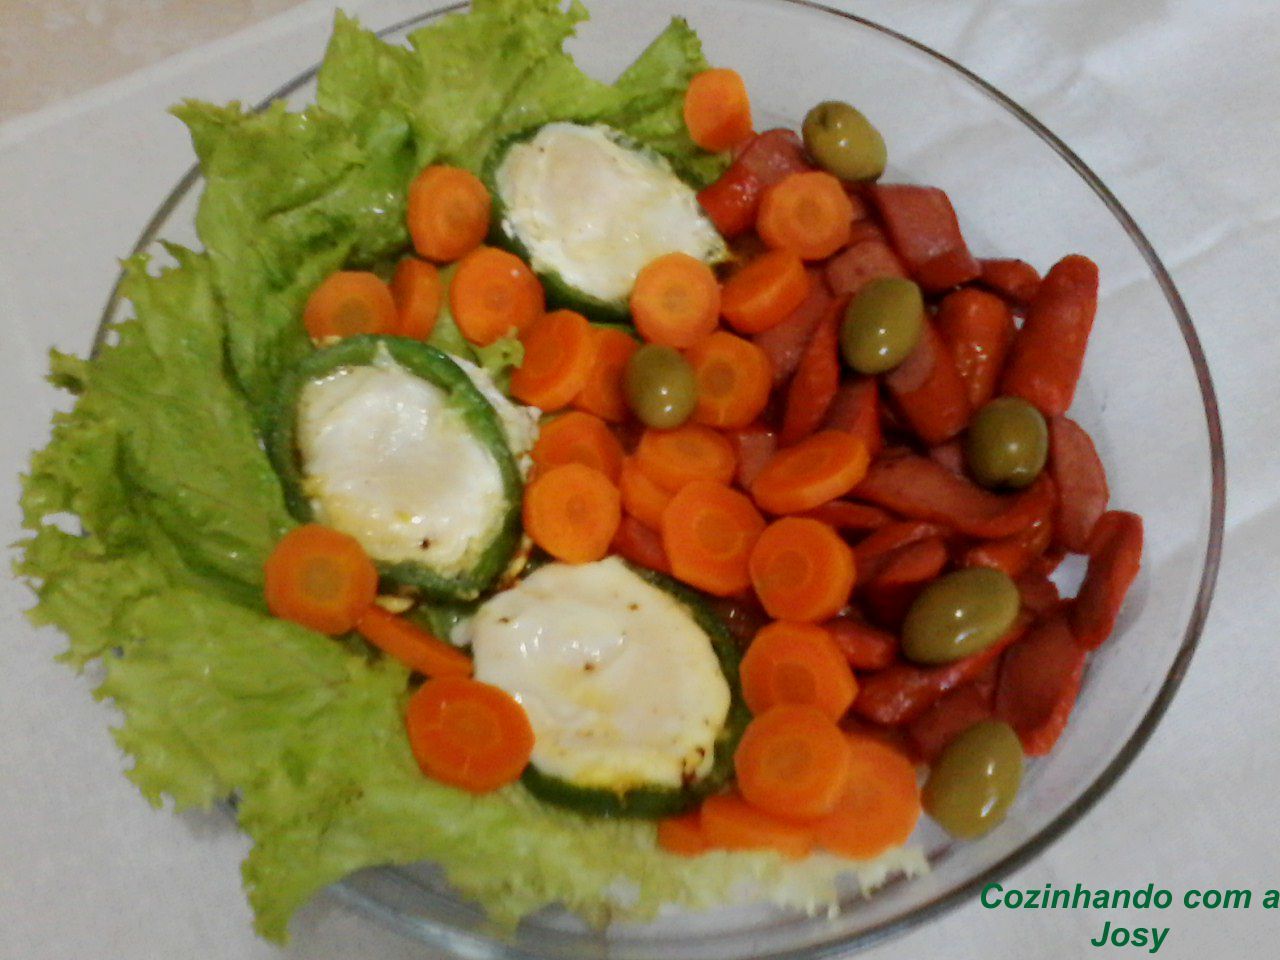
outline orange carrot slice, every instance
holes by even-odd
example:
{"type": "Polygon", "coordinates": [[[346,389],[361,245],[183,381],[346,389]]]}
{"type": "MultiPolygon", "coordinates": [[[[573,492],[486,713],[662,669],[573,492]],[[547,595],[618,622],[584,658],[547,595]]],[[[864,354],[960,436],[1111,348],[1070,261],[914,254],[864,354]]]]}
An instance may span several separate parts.
{"type": "Polygon", "coordinates": [[[429,680],[410,698],[406,715],[406,726],[411,749],[422,771],[432,778],[474,793],[485,793],[515,781],[529,762],[534,743],[533,732],[523,708],[506,692],[496,687],[463,677],[442,677],[429,680]]]}
{"type": "Polygon", "coordinates": [[[308,524],[293,529],[278,542],[265,564],[265,595],[268,608],[273,615],[334,636],[349,631],[372,604],[377,594],[378,573],[363,548],[354,537],[317,524],[308,524]]]}
{"type": "Polygon", "coordinates": [[[387,334],[396,329],[398,318],[395,303],[388,285],[373,273],[361,271],[339,271],[328,276],[311,294],[304,309],[303,324],[310,337],[319,342],[365,334],[387,334]]]}
{"type": "Polygon", "coordinates": [[[728,596],[745,590],[751,582],[748,570],[748,560],[756,540],[766,524],[748,497],[724,485],[711,481],[695,480],[682,487],[664,510],[661,521],[662,540],[674,577],[699,589],[718,596],[728,596]]]}
{"type": "Polygon", "coordinates": [[[524,529],[535,544],[557,559],[569,563],[584,563],[600,559],[606,555],[621,520],[620,496],[617,489],[604,474],[580,463],[569,463],[544,472],[526,488],[523,505],[524,529]]]}

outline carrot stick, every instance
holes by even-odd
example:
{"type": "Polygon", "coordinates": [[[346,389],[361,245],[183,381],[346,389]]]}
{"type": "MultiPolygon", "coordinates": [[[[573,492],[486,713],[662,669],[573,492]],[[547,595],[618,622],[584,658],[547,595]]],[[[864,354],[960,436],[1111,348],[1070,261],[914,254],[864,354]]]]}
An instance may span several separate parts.
{"type": "Polygon", "coordinates": [[[809,270],[809,294],[801,304],[779,324],[764,332],[753,336],[753,341],[764,350],[770,361],[775,386],[785,382],[794,372],[818,324],[828,315],[832,307],[832,298],[820,276],[815,271],[809,270]]]}
{"type": "Polygon", "coordinates": [[[597,417],[578,411],[570,411],[543,423],[531,454],[535,467],[535,476],[555,467],[570,463],[580,463],[599,471],[613,482],[617,482],[621,474],[623,455],[622,445],[607,424],[597,417]]]}
{"type": "Polygon", "coordinates": [[[683,104],[683,117],[690,137],[696,145],[707,151],[718,152],[734,148],[751,137],[753,130],[750,102],[742,77],[733,69],[716,68],[702,71],[694,75],[686,91],[683,104]]]}
{"type": "Polygon", "coordinates": [[[980,266],[970,253],[963,238],[954,209],[947,195],[937,188],[911,185],[893,185],[877,184],[868,191],[880,213],[895,249],[906,263],[914,279],[928,292],[937,292],[972,280],[980,274],[980,266]]]}
{"type": "Polygon", "coordinates": [[[871,458],[877,457],[884,445],[881,420],[879,389],[875,377],[860,377],[843,383],[838,388],[827,411],[822,429],[844,431],[862,440],[871,458]]]}
{"type": "Polygon", "coordinates": [[[750,556],[749,569],[751,583],[767,613],[777,619],[811,622],[830,619],[845,606],[856,580],[853,552],[832,528],[813,520],[796,517],[786,517],[772,523],[760,535],[750,556]]]}
{"type": "Polygon", "coordinates": [[[580,463],[569,463],[544,472],[526,488],[523,505],[524,529],[535,544],[557,559],[570,563],[583,563],[601,559],[607,553],[621,520],[620,496],[617,489],[604,474],[580,463]]]}
{"type": "Polygon", "coordinates": [[[1065,728],[1079,691],[1088,652],[1077,644],[1064,618],[1054,617],[1040,624],[1007,650],[1002,660],[995,698],[995,714],[1013,727],[1029,756],[1040,756],[1049,753],[1065,728]]]}
{"type": "Polygon", "coordinates": [[[821,426],[835,397],[839,385],[841,364],[840,359],[839,332],[843,301],[836,301],[829,313],[817,327],[802,357],[787,391],[786,400],[779,440],[783,446],[789,446],[810,435],[821,426]]]}
{"type": "Polygon", "coordinates": [[[761,471],[751,489],[752,494],[762,509],[775,514],[797,513],[812,509],[848,492],[861,482],[868,468],[868,458],[865,447],[859,439],[843,432],[824,431],[812,435],[792,446],[778,452],[761,471]]]}
{"type": "Polygon", "coordinates": [[[845,737],[833,721],[813,706],[780,705],[753,719],[744,732],[736,750],[734,760],[739,792],[750,805],[775,816],[804,820],[824,816],[834,809],[847,782],[851,758],[845,737]]]}
{"type": "Polygon", "coordinates": [[[980,261],[981,271],[978,282],[1016,306],[1024,307],[1031,303],[1038,292],[1041,281],[1040,273],[1031,265],[1019,259],[987,259],[980,261]]]}
{"type": "Polygon", "coordinates": [[[589,322],[580,314],[567,310],[557,310],[543,315],[532,321],[521,333],[520,338],[524,351],[522,363],[512,374],[510,386],[512,396],[521,402],[548,411],[557,410],[569,404],[583,389],[593,369],[595,342],[589,322]]]}
{"type": "Polygon", "coordinates": [[[639,345],[635,339],[624,331],[609,327],[592,326],[592,336],[594,343],[593,362],[585,384],[573,401],[575,408],[612,422],[621,422],[628,418],[629,412],[623,386],[625,369],[629,360],[639,345]]]}
{"type": "Polygon", "coordinates": [[[789,859],[802,859],[810,853],[814,845],[812,828],[808,825],[768,814],[747,803],[743,798],[735,794],[722,794],[709,797],[702,805],[700,817],[702,830],[710,847],[731,850],[770,849],[789,859]]]}
{"type": "Polygon", "coordinates": [[[659,532],[641,522],[633,516],[623,516],[613,540],[610,550],[632,563],[648,569],[667,574],[672,572],[659,532]]]}
{"type": "Polygon", "coordinates": [[[698,201],[704,212],[723,236],[730,239],[743,235],[754,227],[763,185],[755,174],[737,158],[718,179],[697,194],[698,201]]]}
{"type": "Polygon", "coordinates": [[[686,857],[699,855],[708,851],[711,846],[702,828],[700,812],[696,811],[659,820],[656,829],[656,841],[659,848],[669,853],[686,857]]]}
{"type": "Polygon", "coordinates": [[[997,538],[1011,535],[1027,528],[1042,514],[1044,498],[1053,496],[1052,486],[1038,480],[1025,490],[1011,496],[992,493],[925,457],[909,454],[895,457],[883,457],[870,465],[865,477],[854,491],[854,496],[908,518],[943,524],[970,536],[982,538],[997,538]]]}
{"type": "Polygon", "coordinates": [[[1070,406],[1083,365],[1088,339],[1096,312],[1098,292],[1098,267],[1083,256],[1073,255],[1060,260],[1047,274],[1029,308],[1027,317],[1014,342],[1002,382],[1002,392],[1022,398],[1035,405],[1047,418],[1063,414],[1070,406]]]}
{"type": "Polygon", "coordinates": [[[992,645],[973,655],[942,666],[925,667],[899,662],[877,672],[863,675],[860,679],[859,692],[852,709],[856,715],[876,723],[892,725],[908,723],[920,716],[949,691],[973,681],[987,670],[1009,646],[1025,634],[1031,622],[1031,616],[1025,612],[1019,614],[1010,630],[992,645]]]}
{"type": "Polygon", "coordinates": [[[438,638],[402,617],[391,614],[375,604],[369,607],[356,623],[356,630],[370,643],[416,672],[427,677],[456,676],[470,676],[474,668],[471,659],[458,648],[438,638]]]}
{"type": "Polygon", "coordinates": [[[704,262],[684,253],[677,252],[659,256],[640,270],[630,297],[630,308],[635,326],[646,341],[679,349],[690,347],[711,333],[717,326],[721,296],[719,285],[711,268],[704,262]]]}
{"type": "Polygon", "coordinates": [[[734,447],[737,463],[735,478],[738,485],[748,491],[761,470],[777,451],[777,436],[774,430],[762,423],[755,423],[733,432],[729,436],[734,447]]]}
{"type": "Polygon", "coordinates": [[[425,168],[410,185],[407,204],[407,224],[416,251],[425,258],[438,262],[449,262],[460,259],[482,243],[489,229],[491,201],[488,191],[476,176],[461,168],[437,165],[425,168]]]}
{"type": "Polygon", "coordinates": [[[390,288],[398,314],[398,321],[393,332],[399,336],[424,341],[429,338],[434,328],[442,301],[443,289],[439,273],[434,265],[414,257],[406,257],[397,265],[390,288]]]}
{"type": "Polygon", "coordinates": [[[722,293],[721,312],[728,324],[740,333],[749,334],[759,333],[776,326],[803,303],[808,294],[811,281],[800,257],[790,250],[771,250],[750,261],[724,284],[722,293]]]}
{"type": "Polygon", "coordinates": [[[359,542],[354,537],[317,524],[307,524],[290,530],[276,545],[265,564],[265,596],[268,608],[273,615],[326,634],[337,635],[350,631],[373,602],[377,593],[378,576],[374,565],[359,542]]]}
{"type": "Polygon", "coordinates": [[[674,493],[693,480],[709,480],[726,485],[734,475],[736,464],[734,449],[729,440],[711,428],[697,424],[686,424],[670,430],[646,429],[642,435],[636,451],[637,462],[644,472],[662,488],[674,493]]]}
{"type": "Polygon", "coordinates": [[[919,818],[921,807],[915,767],[903,754],[873,737],[853,735],[847,738],[850,766],[846,787],[838,799],[834,810],[815,826],[815,839],[820,846],[835,854],[857,860],[869,860],[904,844],[913,831],[919,818]]]}
{"type": "Polygon", "coordinates": [[[303,312],[303,324],[309,336],[319,343],[364,334],[389,334],[396,328],[398,321],[395,303],[388,285],[373,273],[361,271],[339,271],[328,276],[310,295],[303,312]]]}
{"type": "Polygon", "coordinates": [[[872,532],[893,522],[891,515],[876,507],[845,500],[832,500],[803,513],[802,516],[822,522],[844,533],[855,532],[872,532]]]}
{"type": "Polygon", "coordinates": [[[955,737],[977,723],[991,718],[993,714],[993,702],[976,683],[970,683],[950,691],[942,697],[925,712],[907,725],[907,732],[921,757],[927,762],[932,763],[955,737]]]}
{"type": "Polygon", "coordinates": [[[828,631],[822,627],[812,624],[775,621],[762,628],[752,640],[739,666],[743,695],[748,708],[757,716],[781,704],[811,705],[836,722],[844,715],[856,695],[857,686],[848,662],[828,631]]]}
{"type": "Polygon", "coordinates": [[[894,634],[846,616],[836,618],[826,622],[825,627],[848,664],[855,670],[873,671],[888,667],[897,657],[899,643],[894,634]]]}
{"type": "Polygon", "coordinates": [[[863,599],[875,622],[898,629],[912,603],[927,584],[941,573],[947,564],[949,556],[945,543],[940,536],[932,536],[900,548],[888,556],[875,578],[862,586],[863,599]]]}
{"type": "Polygon", "coordinates": [[[835,253],[849,241],[854,213],[853,205],[839,180],[830,174],[822,171],[793,173],[765,191],[762,197],[757,224],[759,235],[770,248],[791,250],[804,260],[823,260],[835,253]]]}
{"type": "Polygon", "coordinates": [[[520,332],[544,313],[545,298],[541,284],[531,270],[517,257],[503,250],[491,247],[478,247],[462,259],[449,286],[449,300],[452,313],[459,330],[468,341],[479,346],[486,346],[506,335],[520,332]]]}
{"type": "Polygon", "coordinates": [[[959,373],[950,349],[929,320],[925,319],[920,339],[915,349],[899,366],[884,376],[884,385],[893,397],[912,430],[928,445],[940,444],[957,435],[968,425],[971,411],[966,385],[959,373]]]}
{"type": "Polygon", "coordinates": [[[868,583],[877,577],[894,554],[909,545],[947,533],[947,527],[934,523],[919,521],[893,521],[881,526],[854,546],[854,554],[860,583],[868,583]]]}
{"type": "Polygon", "coordinates": [[[971,409],[977,410],[993,397],[1010,347],[1016,333],[1013,317],[1007,305],[996,296],[973,288],[962,288],[943,298],[936,317],[938,331],[949,347],[958,373],[964,382],[971,409]]]}
{"type": "Polygon", "coordinates": [[[772,386],[772,373],[768,359],[761,349],[749,341],[722,331],[716,331],[686,352],[686,357],[693,370],[697,386],[697,403],[693,415],[693,421],[708,426],[733,429],[745,427],[759,416],[767,404],[772,386]]]}
{"type": "Polygon", "coordinates": [[[901,260],[887,243],[873,236],[854,242],[825,265],[824,274],[832,293],[838,297],[854,297],[871,281],[886,277],[908,278],[908,274],[901,260]]]}
{"type": "Polygon", "coordinates": [[[704,480],[695,480],[681,487],[663,512],[661,523],[662,542],[674,576],[685,583],[717,596],[728,596],[742,592],[751,585],[748,560],[765,524],[752,502],[744,495],[720,483],[704,480]]]}
{"type": "Polygon", "coordinates": [[[499,688],[464,677],[442,677],[428,680],[410,699],[406,714],[406,726],[411,749],[421,769],[429,777],[474,793],[485,793],[515,781],[529,762],[534,743],[534,735],[525,711],[509,694],[499,688]]]}
{"type": "Polygon", "coordinates": [[[1085,576],[1070,612],[1070,625],[1077,641],[1083,648],[1091,650],[1101,645],[1111,634],[1126,596],[1140,569],[1144,532],[1142,519],[1135,514],[1121,511],[1110,511],[1100,518],[1089,546],[1090,556],[1085,576]]]}
{"type": "Polygon", "coordinates": [[[1106,509],[1109,498],[1109,490],[1104,467],[1087,432],[1075,422],[1063,415],[1049,420],[1050,457],[1049,470],[1057,486],[1058,497],[1053,536],[1054,542],[1066,550],[1077,553],[1084,552],[1097,522],[1106,509]]]}
{"type": "Polygon", "coordinates": [[[626,513],[654,531],[660,527],[661,517],[672,497],[672,493],[660,486],[647,475],[634,456],[623,459],[619,484],[623,508],[626,513]]]}

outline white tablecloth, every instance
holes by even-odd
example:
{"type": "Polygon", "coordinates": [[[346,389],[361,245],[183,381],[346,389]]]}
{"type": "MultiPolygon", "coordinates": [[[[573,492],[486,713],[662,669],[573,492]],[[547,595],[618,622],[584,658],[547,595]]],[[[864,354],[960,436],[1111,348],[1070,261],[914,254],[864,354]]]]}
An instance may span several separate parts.
{"type": "MultiPolygon", "coordinates": [[[[1214,609],[1190,674],[1151,742],[1104,803],[1012,881],[1024,886],[1083,881],[1094,887],[1280,886],[1276,821],[1280,788],[1279,638],[1280,484],[1275,425],[1280,422],[1280,348],[1276,344],[1276,278],[1280,257],[1280,5],[1271,0],[960,0],[845,3],[958,59],[1026,106],[1079,152],[1143,225],[1182,289],[1203,338],[1226,417],[1231,495],[1226,554],[1214,609]]],[[[237,871],[247,844],[220,813],[176,816],[152,810],[121,774],[124,761],[109,737],[112,709],[90,700],[90,683],[52,660],[64,641],[53,631],[34,632],[19,613],[30,602],[22,586],[5,578],[0,595],[0,957],[28,960],[96,960],[423,957],[423,950],[323,896],[302,911],[284,953],[254,938],[237,871]]],[[[0,540],[17,539],[16,478],[30,449],[44,442],[53,391],[38,387],[48,342],[79,351],[88,343],[121,254],[192,157],[186,135],[163,111],[182,96],[253,101],[318,58],[333,4],[312,2],[249,30],[0,128],[0,326],[6,371],[0,385],[0,540]]],[[[1025,958],[1086,956],[1101,925],[1099,913],[987,911],[972,903],[865,956],[1025,958]]],[[[1173,927],[1160,955],[1178,958],[1280,956],[1280,914],[1255,908],[1243,913],[1166,910],[1158,922],[1173,927]]],[[[380,27],[428,5],[379,2],[366,19],[380,27]]],[[[357,14],[371,4],[346,2],[357,14]]]]}

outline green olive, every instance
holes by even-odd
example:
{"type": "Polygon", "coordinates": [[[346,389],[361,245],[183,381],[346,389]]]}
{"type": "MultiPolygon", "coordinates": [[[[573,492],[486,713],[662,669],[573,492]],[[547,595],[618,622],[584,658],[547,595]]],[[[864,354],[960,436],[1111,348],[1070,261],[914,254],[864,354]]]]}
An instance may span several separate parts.
{"type": "Polygon", "coordinates": [[[902,649],[907,657],[919,663],[930,664],[947,663],[979,652],[997,640],[1011,628],[1020,606],[1020,594],[1012,579],[1002,571],[981,567],[973,567],[956,571],[938,578],[927,586],[912,603],[902,624],[902,649]]]}
{"type": "Polygon", "coordinates": [[[926,812],[952,836],[962,839],[972,839],[983,835],[1002,822],[1018,791],[1022,777],[1023,751],[1017,735],[1008,724],[992,720],[977,723],[960,734],[949,743],[933,766],[922,793],[922,804],[926,812]]]}
{"type": "Polygon", "coordinates": [[[640,348],[633,353],[626,367],[624,379],[625,392],[629,406],[639,419],[648,426],[661,429],[678,427],[687,420],[695,408],[697,397],[696,379],[690,364],[678,351],[670,347],[650,344],[640,348]]]}
{"type": "Polygon", "coordinates": [[[851,181],[875,180],[883,173],[887,160],[886,146],[883,137],[861,112],[849,104],[838,101],[825,101],[812,108],[805,117],[802,129],[804,143],[810,155],[823,168],[840,179],[851,181]]]}
{"type": "Polygon", "coordinates": [[[1019,398],[1005,397],[990,401],[975,415],[965,437],[965,454],[967,466],[974,479],[983,486],[1021,488],[1031,483],[1045,466],[1049,443],[1047,426],[1043,416],[1033,405],[1019,398]]]}
{"type": "Polygon", "coordinates": [[[841,348],[846,361],[856,372],[872,375],[889,371],[906,359],[918,344],[923,329],[924,309],[920,288],[910,280],[893,277],[887,277],[871,281],[849,302],[841,331],[841,348]]]}

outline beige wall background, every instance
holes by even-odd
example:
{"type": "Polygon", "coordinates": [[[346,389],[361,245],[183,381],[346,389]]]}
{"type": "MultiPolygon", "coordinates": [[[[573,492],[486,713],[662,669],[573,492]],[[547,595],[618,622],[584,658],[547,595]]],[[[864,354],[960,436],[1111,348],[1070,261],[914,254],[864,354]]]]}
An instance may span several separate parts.
{"type": "Polygon", "coordinates": [[[0,122],[23,114],[134,71],[169,56],[222,37],[299,4],[300,0],[0,0],[0,122]]]}

